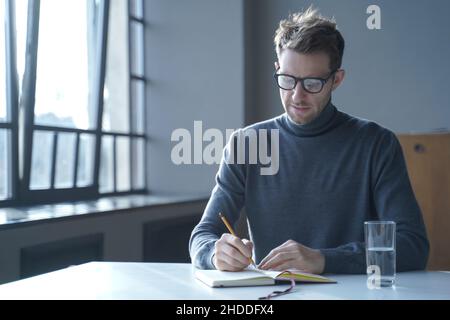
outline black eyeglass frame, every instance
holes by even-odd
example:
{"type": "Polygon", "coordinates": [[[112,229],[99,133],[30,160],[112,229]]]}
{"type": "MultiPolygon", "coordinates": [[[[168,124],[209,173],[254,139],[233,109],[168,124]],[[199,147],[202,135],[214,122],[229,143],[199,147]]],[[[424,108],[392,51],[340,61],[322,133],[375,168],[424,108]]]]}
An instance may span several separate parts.
{"type": "Polygon", "coordinates": [[[316,77],[307,77],[301,78],[297,77],[287,74],[278,74],[277,71],[273,74],[276,83],[279,88],[285,90],[289,91],[290,90],[294,90],[299,82],[301,83],[302,87],[305,91],[309,93],[314,94],[320,93],[323,89],[324,86],[328,81],[339,69],[332,70],[328,77],[324,78],[316,77]],[[284,76],[289,77],[294,79],[294,85],[292,89],[288,89],[284,88],[279,85],[278,78],[280,76],[284,76]],[[306,89],[304,82],[306,80],[317,80],[321,81],[321,87],[319,91],[315,92],[309,91],[311,90],[306,89]]]}

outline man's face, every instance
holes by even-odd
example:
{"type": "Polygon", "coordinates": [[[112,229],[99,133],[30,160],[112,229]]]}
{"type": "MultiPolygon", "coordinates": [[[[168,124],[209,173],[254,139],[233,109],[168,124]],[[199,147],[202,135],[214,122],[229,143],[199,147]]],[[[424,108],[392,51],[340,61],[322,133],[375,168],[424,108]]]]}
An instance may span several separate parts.
{"type": "MultiPolygon", "coordinates": [[[[306,124],[318,117],[321,112],[325,107],[331,96],[331,92],[342,82],[344,75],[344,70],[339,70],[336,74],[328,79],[319,93],[310,93],[304,90],[299,81],[293,90],[285,90],[280,88],[280,95],[284,109],[293,121],[299,124],[306,124]]],[[[300,78],[313,77],[326,79],[330,75],[331,71],[329,67],[329,58],[327,54],[321,52],[309,54],[301,54],[289,49],[284,49],[280,54],[278,62],[274,62],[278,74],[286,74],[300,78]]]]}

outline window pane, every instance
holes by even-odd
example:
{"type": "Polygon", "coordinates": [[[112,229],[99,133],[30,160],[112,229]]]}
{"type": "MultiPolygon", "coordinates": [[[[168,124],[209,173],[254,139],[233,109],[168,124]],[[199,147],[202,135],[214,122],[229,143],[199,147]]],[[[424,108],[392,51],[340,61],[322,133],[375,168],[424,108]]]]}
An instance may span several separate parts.
{"type": "Polygon", "coordinates": [[[53,146],[54,140],[54,132],[35,131],[33,137],[32,160],[31,168],[30,189],[34,190],[39,189],[47,189],[51,187],[51,175],[52,153],[53,146]]]}
{"type": "Polygon", "coordinates": [[[6,63],[5,50],[6,46],[5,31],[5,8],[6,2],[2,1],[0,4],[0,122],[6,121],[7,114],[6,87],[6,63]]]}
{"type": "MultiPolygon", "coordinates": [[[[15,0],[16,20],[16,38],[17,52],[16,54],[17,68],[19,84],[21,84],[23,80],[24,71],[25,67],[25,56],[27,25],[27,20],[28,0],[15,0]]],[[[20,97],[22,86],[20,85],[18,86],[19,92],[20,97]]]]}
{"type": "Polygon", "coordinates": [[[141,189],[145,188],[145,184],[146,174],[144,166],[145,146],[145,140],[141,138],[133,139],[132,145],[133,163],[132,167],[133,181],[133,189],[141,189]]]}
{"type": "Polygon", "coordinates": [[[141,0],[130,0],[130,14],[134,17],[141,19],[143,18],[143,1],[141,0]]]}
{"type": "Polygon", "coordinates": [[[100,163],[99,191],[103,193],[114,192],[114,170],[113,147],[113,136],[102,136],[101,154],[100,163]]]}
{"type": "Polygon", "coordinates": [[[117,177],[117,191],[130,191],[130,138],[126,137],[117,137],[117,154],[116,152],[117,158],[117,167],[116,171],[117,177]]]}
{"type": "Polygon", "coordinates": [[[144,113],[145,99],[145,82],[140,80],[132,80],[131,90],[132,112],[131,111],[133,133],[144,134],[145,112],[144,113]]]}
{"type": "Polygon", "coordinates": [[[130,130],[129,117],[129,78],[128,55],[128,40],[127,27],[128,23],[127,6],[127,1],[119,0],[113,0],[110,4],[110,18],[107,51],[106,73],[104,97],[104,106],[102,124],[103,131],[123,132],[127,134],[130,130]]]}
{"type": "Polygon", "coordinates": [[[94,0],[83,1],[75,0],[46,0],[40,2],[39,39],[38,47],[35,113],[35,123],[40,124],[53,125],[86,129],[93,128],[95,121],[95,111],[88,101],[92,101],[92,75],[95,62],[95,33],[96,25],[94,0]]]}
{"type": "Polygon", "coordinates": [[[76,134],[72,133],[58,133],[58,137],[56,161],[55,184],[55,188],[69,188],[73,187],[73,178],[75,162],[75,152],[76,134]]]}
{"type": "Polygon", "coordinates": [[[94,152],[95,142],[95,136],[88,134],[80,134],[80,140],[78,162],[77,187],[82,187],[90,185],[93,183],[94,152]]]}
{"type": "Polygon", "coordinates": [[[130,28],[130,34],[131,40],[130,38],[131,49],[130,47],[131,53],[131,72],[133,75],[142,76],[144,75],[144,63],[143,32],[143,25],[137,22],[131,21],[130,28]]]}
{"type": "Polygon", "coordinates": [[[9,130],[4,129],[0,129],[0,200],[6,199],[10,197],[10,179],[9,158],[11,154],[8,140],[10,139],[9,130]]]}

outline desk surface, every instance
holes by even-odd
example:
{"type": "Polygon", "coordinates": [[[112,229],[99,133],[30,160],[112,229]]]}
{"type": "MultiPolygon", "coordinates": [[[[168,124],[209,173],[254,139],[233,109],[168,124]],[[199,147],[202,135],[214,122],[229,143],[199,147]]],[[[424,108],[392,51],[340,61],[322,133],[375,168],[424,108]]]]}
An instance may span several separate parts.
{"type": "MultiPolygon", "coordinates": [[[[0,285],[0,299],[123,299],[214,300],[242,299],[251,300],[266,295],[276,289],[284,289],[287,285],[229,288],[210,288],[193,277],[194,269],[191,264],[163,263],[96,262],[88,263],[9,283],[0,285]]],[[[368,289],[366,282],[367,275],[329,275],[329,277],[338,280],[338,284],[297,284],[294,292],[275,299],[356,299],[360,300],[371,299],[443,299],[450,300],[450,272],[414,272],[398,273],[395,288],[368,289]]]]}

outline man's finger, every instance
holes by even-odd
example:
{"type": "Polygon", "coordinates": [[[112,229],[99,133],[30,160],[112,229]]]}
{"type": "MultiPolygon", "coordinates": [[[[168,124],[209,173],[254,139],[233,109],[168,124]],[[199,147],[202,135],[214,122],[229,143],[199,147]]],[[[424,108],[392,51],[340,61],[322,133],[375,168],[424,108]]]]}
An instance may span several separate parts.
{"type": "Polygon", "coordinates": [[[245,268],[245,266],[243,266],[236,260],[229,257],[226,257],[226,260],[221,259],[220,256],[219,257],[215,257],[216,261],[215,266],[216,264],[217,269],[223,271],[239,271],[245,268]]]}
{"type": "Polygon", "coordinates": [[[232,258],[238,261],[242,264],[248,265],[249,264],[248,257],[242,254],[242,252],[238,250],[238,249],[231,245],[227,244],[222,248],[222,252],[231,258],[232,258]]]}
{"type": "Polygon", "coordinates": [[[239,238],[230,234],[226,237],[226,239],[227,243],[234,247],[241,252],[242,255],[248,259],[251,258],[252,254],[252,252],[251,248],[250,248],[244,244],[244,242],[239,238]]]}
{"type": "Polygon", "coordinates": [[[276,255],[282,252],[289,251],[289,252],[293,251],[297,251],[298,253],[301,246],[301,245],[295,241],[293,240],[287,240],[286,242],[270,251],[270,253],[261,261],[260,266],[261,266],[271,259],[276,255]]]}
{"type": "Polygon", "coordinates": [[[224,243],[217,247],[215,253],[215,258],[218,264],[214,264],[222,270],[221,264],[225,263],[230,266],[234,268],[243,269],[248,265],[248,262],[244,256],[235,248],[226,243],[224,243]]]}
{"type": "Polygon", "coordinates": [[[242,240],[244,244],[250,251],[250,256],[249,260],[250,260],[252,264],[253,262],[253,249],[254,247],[253,242],[249,241],[251,240],[244,239],[242,240]]]}
{"type": "Polygon", "coordinates": [[[262,265],[267,264],[268,261],[272,259],[273,259],[273,258],[277,253],[278,255],[279,249],[278,247],[274,249],[265,257],[263,259],[260,263],[259,266],[264,266],[262,265]]]}
{"type": "Polygon", "coordinates": [[[249,241],[251,240],[246,239],[242,239],[242,241],[246,247],[247,246],[250,250],[253,250],[253,242],[249,241]]]}
{"type": "Polygon", "coordinates": [[[265,263],[274,257],[278,254],[279,254],[285,251],[287,249],[280,246],[279,246],[270,251],[270,253],[262,260],[260,264],[264,264],[265,263]]]}
{"type": "Polygon", "coordinates": [[[263,260],[259,263],[258,267],[261,268],[266,264],[268,260],[272,258],[271,254],[269,253],[270,254],[263,258],[263,260]]]}
{"type": "Polygon", "coordinates": [[[295,251],[283,251],[275,254],[270,257],[265,257],[268,259],[260,264],[260,268],[265,269],[274,269],[280,265],[297,257],[297,252],[295,251]]]}

